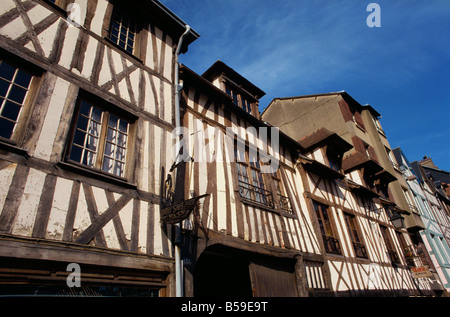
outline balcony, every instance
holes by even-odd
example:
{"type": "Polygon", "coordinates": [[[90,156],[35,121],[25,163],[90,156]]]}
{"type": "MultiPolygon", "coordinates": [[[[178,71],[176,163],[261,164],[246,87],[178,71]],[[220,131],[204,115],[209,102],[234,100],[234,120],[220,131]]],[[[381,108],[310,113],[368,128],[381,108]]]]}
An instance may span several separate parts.
{"type": "Polygon", "coordinates": [[[415,258],[416,257],[414,254],[414,250],[412,246],[408,246],[403,249],[403,253],[406,261],[406,264],[411,267],[415,267],[414,257],[415,258]]]}
{"type": "Polygon", "coordinates": [[[353,246],[355,253],[356,257],[363,258],[368,258],[368,255],[365,246],[361,243],[357,242],[353,242],[353,246]]]}
{"type": "Polygon", "coordinates": [[[289,198],[278,193],[279,204],[281,212],[282,211],[291,214],[293,214],[293,210],[289,198]]]}
{"type": "Polygon", "coordinates": [[[239,191],[240,197],[244,198],[245,200],[273,208],[275,207],[272,192],[260,187],[258,187],[242,181],[239,181],[239,191]]]}
{"type": "Polygon", "coordinates": [[[400,259],[397,253],[398,252],[396,252],[392,250],[388,250],[387,252],[391,262],[394,264],[401,264],[400,259]]]}
{"type": "Polygon", "coordinates": [[[340,245],[339,240],[331,236],[323,235],[322,235],[326,252],[328,253],[337,254],[342,254],[340,245]]]}

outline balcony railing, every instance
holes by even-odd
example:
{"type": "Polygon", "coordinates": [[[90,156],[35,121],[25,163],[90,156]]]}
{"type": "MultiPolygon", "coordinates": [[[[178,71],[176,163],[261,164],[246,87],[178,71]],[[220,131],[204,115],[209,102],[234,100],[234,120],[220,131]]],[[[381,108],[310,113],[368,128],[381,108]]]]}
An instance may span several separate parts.
{"type": "Polygon", "coordinates": [[[408,246],[403,249],[403,253],[405,257],[406,263],[408,266],[413,267],[415,266],[415,263],[414,258],[416,257],[418,257],[414,255],[414,251],[412,246],[408,246]]]}
{"type": "Polygon", "coordinates": [[[326,252],[329,253],[337,254],[341,254],[341,249],[339,241],[335,238],[331,236],[323,235],[322,235],[326,252]]]}
{"type": "Polygon", "coordinates": [[[392,263],[399,264],[401,263],[398,255],[397,252],[396,252],[392,250],[388,250],[388,255],[392,263]]]}
{"type": "Polygon", "coordinates": [[[286,212],[292,214],[293,214],[293,210],[291,205],[290,200],[289,198],[280,194],[278,194],[279,204],[281,211],[286,212]]]}
{"type": "Polygon", "coordinates": [[[367,252],[365,246],[361,243],[357,242],[353,242],[354,252],[355,250],[356,257],[364,258],[368,258],[367,252]]]}
{"type": "Polygon", "coordinates": [[[274,204],[272,192],[256,186],[246,183],[242,181],[239,181],[239,193],[241,197],[250,201],[265,205],[274,208],[274,204]]]}

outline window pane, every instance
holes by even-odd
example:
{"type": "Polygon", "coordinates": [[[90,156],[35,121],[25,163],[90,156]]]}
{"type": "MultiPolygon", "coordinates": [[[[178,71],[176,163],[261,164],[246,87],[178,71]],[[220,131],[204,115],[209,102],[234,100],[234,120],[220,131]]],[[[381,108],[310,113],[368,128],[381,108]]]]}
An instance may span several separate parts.
{"type": "Polygon", "coordinates": [[[91,106],[91,105],[84,101],[82,101],[81,104],[80,110],[80,114],[82,114],[88,117],[90,116],[91,106]]]}
{"type": "Polygon", "coordinates": [[[15,73],[16,68],[2,61],[0,65],[0,77],[1,77],[7,80],[12,81],[13,77],[15,73]]]}
{"type": "Polygon", "coordinates": [[[98,138],[94,137],[90,135],[88,138],[88,141],[86,145],[86,148],[93,151],[96,151],[98,142],[98,138]]]}
{"type": "Polygon", "coordinates": [[[19,69],[18,71],[14,83],[28,89],[29,85],[31,81],[32,76],[29,74],[19,69]]]}
{"type": "Polygon", "coordinates": [[[106,137],[107,141],[105,145],[104,158],[104,162],[102,166],[103,170],[114,174],[118,176],[123,176],[124,170],[124,163],[126,159],[126,150],[127,134],[129,123],[126,121],[110,113],[109,117],[107,134],[106,137]],[[119,130],[123,132],[119,132],[119,130]]]}
{"type": "Polygon", "coordinates": [[[247,161],[245,159],[245,153],[242,149],[236,148],[235,149],[235,157],[237,162],[243,162],[247,161]]]}
{"type": "Polygon", "coordinates": [[[107,137],[107,141],[114,141],[116,138],[116,132],[117,134],[116,130],[109,128],[108,127],[107,137]]]}
{"type": "Polygon", "coordinates": [[[81,162],[81,159],[83,150],[82,148],[77,146],[73,146],[71,150],[70,159],[77,162],[81,162]]]}
{"type": "Polygon", "coordinates": [[[87,129],[89,122],[89,118],[84,116],[80,115],[78,119],[77,126],[78,129],[85,131],[87,131],[87,129]]]}
{"type": "Polygon", "coordinates": [[[96,157],[101,128],[101,119],[103,112],[97,108],[84,101],[82,101],[72,144],[70,159],[91,167],[95,167],[96,157]]]}
{"type": "Polygon", "coordinates": [[[109,118],[109,126],[115,128],[117,128],[118,118],[117,116],[111,114],[109,118]]]}
{"type": "Polygon", "coordinates": [[[15,123],[0,117],[0,136],[8,139],[11,137],[15,124],[15,123]]]}
{"type": "Polygon", "coordinates": [[[19,69],[0,60],[0,118],[2,118],[1,136],[8,138],[11,138],[16,124],[18,120],[23,104],[27,94],[29,85],[31,81],[32,76],[19,69]],[[15,83],[22,85],[20,86],[16,85],[15,83]]]}
{"type": "Polygon", "coordinates": [[[95,162],[96,154],[95,152],[90,152],[92,151],[85,150],[84,153],[83,164],[87,165],[91,167],[93,167],[95,166],[95,162]]]}
{"type": "Polygon", "coordinates": [[[102,170],[110,173],[114,172],[112,170],[112,164],[113,160],[109,159],[110,158],[105,157],[103,163],[102,170]]]}
{"type": "Polygon", "coordinates": [[[0,79],[0,95],[1,97],[5,97],[9,88],[10,84],[10,83],[2,79],[0,79]]]}
{"type": "Polygon", "coordinates": [[[3,108],[1,115],[6,118],[11,119],[11,121],[16,121],[18,117],[19,113],[21,109],[21,106],[15,103],[9,101],[7,102],[6,102],[3,108]]]}
{"type": "Polygon", "coordinates": [[[21,104],[23,101],[25,97],[27,90],[19,86],[13,85],[8,95],[8,99],[15,101],[21,104]]]}
{"type": "Polygon", "coordinates": [[[117,159],[115,160],[124,161],[125,159],[125,149],[120,147],[117,147],[116,154],[115,158],[117,159]]]}
{"type": "Polygon", "coordinates": [[[101,128],[101,124],[100,124],[96,122],[91,120],[90,123],[89,130],[89,134],[95,136],[95,137],[99,137],[101,128]]]}
{"type": "Polygon", "coordinates": [[[118,145],[124,147],[126,146],[127,139],[127,135],[122,133],[119,133],[119,134],[117,142],[118,145]]]}
{"type": "Polygon", "coordinates": [[[105,151],[104,155],[105,154],[107,156],[112,157],[114,153],[114,145],[112,143],[108,142],[106,142],[105,151]]]}
{"type": "Polygon", "coordinates": [[[86,135],[87,134],[82,131],[78,130],[75,133],[74,139],[73,143],[82,146],[84,146],[85,139],[86,135]]]}
{"type": "Polygon", "coordinates": [[[119,162],[116,162],[114,170],[114,174],[120,176],[123,174],[123,164],[119,162]]]}
{"type": "Polygon", "coordinates": [[[102,114],[103,112],[98,108],[93,107],[92,112],[92,119],[96,121],[97,122],[101,122],[102,114]]]}

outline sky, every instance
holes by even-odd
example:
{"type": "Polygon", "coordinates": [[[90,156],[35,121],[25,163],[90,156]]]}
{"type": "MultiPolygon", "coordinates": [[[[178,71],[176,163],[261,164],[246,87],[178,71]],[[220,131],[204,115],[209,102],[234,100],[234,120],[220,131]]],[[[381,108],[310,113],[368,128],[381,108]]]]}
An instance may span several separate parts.
{"type": "Polygon", "coordinates": [[[391,148],[401,147],[410,162],[422,159],[425,155],[431,158],[438,168],[450,171],[450,0],[383,0],[379,1],[347,0],[336,1],[328,0],[159,0],[199,34],[199,38],[189,46],[188,52],[180,56],[180,62],[201,75],[206,70],[217,60],[222,61],[267,93],[260,101],[260,112],[264,110],[274,98],[333,92],[344,90],[362,105],[369,104],[382,115],[380,122],[387,135],[391,148]],[[379,10],[368,9],[368,5],[373,2],[379,5],[379,10]],[[379,27],[368,27],[368,21],[379,22],[379,27]]]}

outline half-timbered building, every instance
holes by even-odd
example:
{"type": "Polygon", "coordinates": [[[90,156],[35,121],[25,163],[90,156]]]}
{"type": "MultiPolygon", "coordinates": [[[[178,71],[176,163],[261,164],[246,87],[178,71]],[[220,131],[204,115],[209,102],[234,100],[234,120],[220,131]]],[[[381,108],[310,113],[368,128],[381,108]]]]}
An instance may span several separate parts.
{"type": "Polygon", "coordinates": [[[93,295],[133,295],[174,296],[174,268],[172,226],[160,223],[161,184],[173,163],[172,148],[172,131],[175,125],[175,93],[176,53],[186,52],[188,45],[199,36],[192,30],[187,32],[184,23],[158,1],[119,1],[96,0],[90,1],[67,0],[2,0],[0,4],[0,278],[0,294],[63,294],[76,292],[93,295]],[[67,288],[67,278],[73,273],[81,273],[81,288],[67,288]],[[184,38],[183,47],[176,47],[182,34],[184,38]],[[78,264],[78,270],[72,269],[71,263],[78,264]]]}
{"type": "Polygon", "coordinates": [[[0,10],[0,294],[144,296],[321,296],[408,295],[429,294],[428,280],[412,280],[409,268],[412,264],[405,251],[412,244],[405,230],[393,225],[396,211],[385,194],[392,175],[370,159],[357,155],[344,162],[344,154],[356,147],[326,124],[294,137],[261,120],[258,107],[264,92],[223,62],[218,61],[201,76],[178,62],[178,58],[199,35],[158,1],[91,0],[1,0],[0,10]]]}
{"type": "Polygon", "coordinates": [[[423,263],[420,274],[415,275],[429,275],[434,281],[433,288],[437,294],[450,291],[450,249],[449,245],[450,227],[450,216],[445,206],[449,203],[445,195],[436,188],[435,181],[428,178],[432,175],[427,174],[423,166],[416,161],[410,163],[400,147],[393,150],[403,172],[403,176],[407,182],[412,194],[412,199],[423,220],[425,228],[416,235],[414,243],[417,245],[418,253],[423,263]]]}
{"type": "Polygon", "coordinates": [[[184,167],[185,183],[185,196],[207,195],[182,225],[185,296],[224,295],[263,296],[407,296],[430,292],[427,282],[417,285],[411,276],[408,260],[404,255],[404,248],[411,244],[407,233],[394,227],[381,202],[382,198],[375,189],[368,188],[359,173],[362,168],[379,170],[370,163],[356,164],[343,170],[343,155],[354,147],[335,133],[323,128],[296,141],[274,127],[258,119],[258,100],[264,93],[220,60],[200,76],[183,64],[180,75],[184,82],[182,103],[183,125],[188,130],[189,140],[186,144],[189,159],[184,167]],[[259,128],[276,129],[279,137],[278,148],[273,137],[261,140],[259,128]],[[274,159],[278,159],[278,167],[266,174],[261,169],[274,159]],[[219,152],[235,154],[231,160],[217,159],[219,152]],[[194,151],[204,144],[203,157],[194,151]]]}
{"type": "MultiPolygon", "coordinates": [[[[309,172],[303,178],[307,200],[313,201],[314,213],[312,217],[318,222],[324,246],[324,254],[332,282],[332,290],[338,294],[395,294],[401,296],[415,294],[432,294],[429,280],[416,281],[412,279],[410,267],[416,265],[410,255],[415,252],[410,236],[404,228],[404,218],[412,213],[397,205],[389,186],[398,179],[377,156],[379,144],[387,144],[387,140],[379,140],[372,136],[372,121],[366,124],[361,113],[374,112],[372,108],[361,106],[345,92],[333,93],[306,96],[275,98],[262,114],[262,119],[276,126],[292,137],[298,140],[310,153],[308,157],[328,166],[334,172],[325,173],[323,169],[318,169],[313,173],[309,172]],[[320,193],[323,197],[312,196],[313,192],[320,193]]],[[[310,163],[309,168],[319,163],[310,163]]]]}

